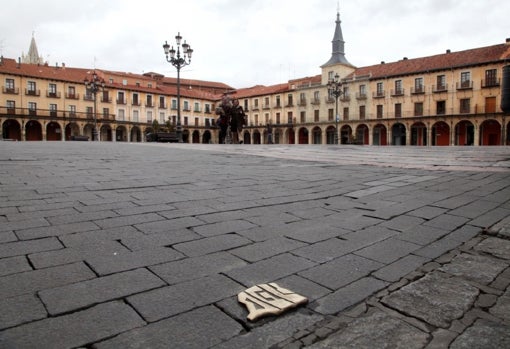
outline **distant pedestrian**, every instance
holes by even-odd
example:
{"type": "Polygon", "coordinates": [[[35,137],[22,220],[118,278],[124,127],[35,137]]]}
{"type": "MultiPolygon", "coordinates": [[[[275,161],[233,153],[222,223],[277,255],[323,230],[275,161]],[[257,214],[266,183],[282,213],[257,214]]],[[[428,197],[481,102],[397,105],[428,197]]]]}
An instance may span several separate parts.
{"type": "Polygon", "coordinates": [[[239,144],[239,133],[241,133],[244,125],[246,124],[246,116],[243,109],[239,104],[239,100],[234,98],[233,102],[233,106],[231,112],[232,112],[230,122],[231,120],[231,124],[232,139],[234,144],[239,144]]]}
{"type": "Polygon", "coordinates": [[[239,144],[239,134],[242,130],[243,126],[246,125],[246,115],[243,109],[239,104],[238,99],[233,99],[226,94],[222,99],[221,103],[216,110],[216,114],[218,115],[217,124],[220,128],[219,139],[219,144],[230,143],[239,144]]]}

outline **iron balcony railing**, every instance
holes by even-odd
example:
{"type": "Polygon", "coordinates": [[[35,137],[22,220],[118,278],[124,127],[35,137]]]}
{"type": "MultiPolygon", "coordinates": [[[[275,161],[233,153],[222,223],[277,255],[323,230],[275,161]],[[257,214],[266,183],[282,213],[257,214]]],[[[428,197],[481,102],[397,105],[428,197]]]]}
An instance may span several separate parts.
{"type": "MultiPolygon", "coordinates": [[[[79,112],[58,110],[48,109],[40,109],[4,107],[2,106],[0,109],[0,116],[5,117],[22,117],[27,116],[34,117],[38,117],[46,119],[50,118],[55,119],[88,119],[93,118],[93,113],[89,112],[79,112]]],[[[115,121],[115,114],[106,114],[98,112],[97,115],[97,120],[104,120],[115,121]]]]}

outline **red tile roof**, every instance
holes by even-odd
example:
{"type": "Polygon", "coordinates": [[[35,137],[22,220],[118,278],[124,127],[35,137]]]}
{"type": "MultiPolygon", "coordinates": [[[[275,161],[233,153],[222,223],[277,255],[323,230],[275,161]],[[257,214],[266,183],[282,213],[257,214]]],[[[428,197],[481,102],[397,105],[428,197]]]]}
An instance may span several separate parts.
{"type": "Polygon", "coordinates": [[[53,66],[33,64],[26,64],[22,63],[20,64],[13,59],[3,58],[0,67],[0,73],[4,73],[13,75],[46,79],[58,81],[78,82],[82,83],[87,75],[87,73],[91,71],[91,69],[76,68],[70,68],[63,66],[53,66]]]}
{"type": "Polygon", "coordinates": [[[239,89],[234,92],[232,96],[236,98],[243,98],[260,96],[273,94],[285,92],[290,90],[288,82],[283,84],[271,85],[270,86],[258,85],[252,87],[239,89]]]}
{"type": "Polygon", "coordinates": [[[388,63],[383,63],[376,65],[358,68],[351,74],[345,77],[348,79],[354,77],[367,76],[371,79],[379,79],[388,77],[401,76],[425,72],[438,71],[477,65],[495,63],[510,58],[510,45],[508,43],[455,52],[451,52],[432,56],[412,59],[404,59],[396,62],[388,63]]]}
{"type": "MultiPolygon", "coordinates": [[[[53,66],[33,64],[20,64],[13,59],[3,58],[0,67],[0,73],[8,74],[16,76],[20,76],[29,77],[80,84],[84,84],[84,79],[91,76],[93,69],[77,68],[62,66],[53,66]]],[[[105,86],[121,90],[130,90],[154,94],[177,95],[177,89],[176,85],[164,85],[160,83],[161,79],[156,75],[137,74],[96,69],[95,71],[99,77],[105,80],[105,86]],[[109,82],[111,78],[114,82],[109,82]],[[148,87],[150,83],[153,87],[148,87]]],[[[181,87],[181,96],[191,98],[197,98],[214,101],[221,99],[221,94],[213,94],[209,92],[193,88],[193,86],[197,86],[205,82],[197,80],[184,80],[188,83],[183,83],[181,87]]],[[[210,82],[210,86],[228,86],[226,84],[210,82]]]]}
{"type": "Polygon", "coordinates": [[[307,77],[290,80],[289,79],[289,84],[293,85],[293,84],[298,86],[302,85],[311,84],[316,84],[321,83],[322,76],[320,74],[311,77],[307,77]]]}
{"type": "MultiPolygon", "coordinates": [[[[186,79],[181,78],[180,80],[182,85],[190,85],[198,87],[211,88],[225,90],[233,90],[234,88],[226,84],[218,82],[206,81],[202,80],[186,79]]],[[[177,78],[169,77],[165,77],[161,80],[166,84],[177,84],[177,78]]]]}

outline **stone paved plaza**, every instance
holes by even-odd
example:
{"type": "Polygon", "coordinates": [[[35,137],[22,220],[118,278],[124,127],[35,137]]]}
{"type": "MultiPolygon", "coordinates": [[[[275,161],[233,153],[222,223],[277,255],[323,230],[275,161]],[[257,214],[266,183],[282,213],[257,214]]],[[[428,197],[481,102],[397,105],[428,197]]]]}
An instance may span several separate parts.
{"type": "Polygon", "coordinates": [[[150,144],[71,142],[0,142],[0,348],[449,348],[510,348],[510,147],[412,147],[150,144]],[[237,294],[257,284],[273,282],[308,298],[308,303],[279,316],[248,322],[246,308],[237,301],[237,294]]]}

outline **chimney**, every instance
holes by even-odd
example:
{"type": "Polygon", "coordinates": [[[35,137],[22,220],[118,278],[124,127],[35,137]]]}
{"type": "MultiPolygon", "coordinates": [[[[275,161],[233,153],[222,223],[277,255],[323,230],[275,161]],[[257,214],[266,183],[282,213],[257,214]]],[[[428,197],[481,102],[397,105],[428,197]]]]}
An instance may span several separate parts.
{"type": "Polygon", "coordinates": [[[451,52],[450,48],[449,50],[448,48],[446,51],[446,54],[450,54],[451,52]]]}
{"type": "Polygon", "coordinates": [[[510,45],[510,38],[506,38],[506,44],[509,45],[510,45]]]}
{"type": "Polygon", "coordinates": [[[18,57],[18,61],[17,68],[19,69],[21,66],[21,59],[22,58],[18,57]]]}
{"type": "Polygon", "coordinates": [[[403,57],[403,60],[408,60],[408,57],[403,57]]]}

